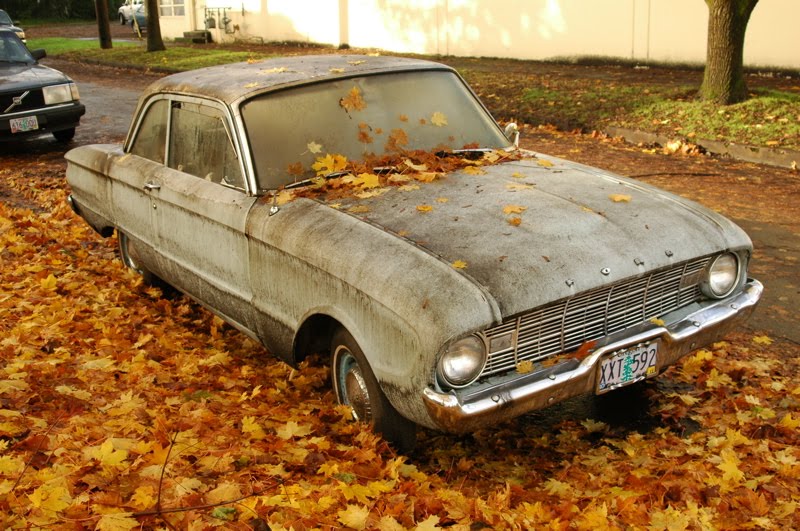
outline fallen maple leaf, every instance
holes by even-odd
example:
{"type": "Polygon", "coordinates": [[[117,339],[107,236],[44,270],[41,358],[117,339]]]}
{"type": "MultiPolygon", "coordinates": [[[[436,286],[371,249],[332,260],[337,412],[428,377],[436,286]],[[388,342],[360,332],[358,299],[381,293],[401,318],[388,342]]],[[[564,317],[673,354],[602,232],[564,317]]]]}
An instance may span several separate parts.
{"type": "Polygon", "coordinates": [[[507,219],[508,224],[509,224],[516,227],[521,225],[522,221],[522,217],[516,217],[516,216],[507,219]]]}
{"type": "Polygon", "coordinates": [[[770,337],[764,335],[758,336],[753,337],[753,343],[754,343],[758,345],[770,345],[774,342],[773,341],[770,337]]]}
{"type": "Polygon", "coordinates": [[[546,167],[553,167],[554,165],[551,161],[544,159],[537,159],[537,163],[539,166],[546,167]]]}
{"type": "Polygon", "coordinates": [[[348,527],[357,530],[362,530],[367,528],[367,520],[369,516],[369,508],[356,505],[348,504],[346,509],[338,511],[338,521],[348,527]]]}
{"type": "Polygon", "coordinates": [[[313,141],[312,141],[307,144],[307,148],[309,152],[313,154],[317,154],[321,152],[322,148],[323,147],[319,144],[313,141]]]}
{"type": "Polygon", "coordinates": [[[608,197],[614,202],[630,202],[632,198],[631,197],[630,195],[622,194],[612,194],[608,197]]]}
{"type": "Polygon", "coordinates": [[[332,154],[328,153],[323,157],[318,157],[312,167],[316,172],[319,177],[327,174],[344,170],[347,164],[347,158],[338,154],[332,154]]]}
{"type": "Polygon", "coordinates": [[[446,117],[443,113],[437,111],[433,113],[431,117],[430,122],[434,125],[438,127],[442,127],[449,124],[446,117]]]}
{"type": "Polygon", "coordinates": [[[468,264],[464,261],[460,260],[456,260],[451,264],[453,268],[460,269],[464,269],[466,268],[468,264]]]}
{"type": "Polygon", "coordinates": [[[527,374],[533,371],[534,365],[531,360],[522,360],[516,364],[516,372],[520,374],[527,374]]]}
{"type": "Polygon", "coordinates": [[[423,213],[427,213],[432,211],[433,210],[433,206],[425,204],[421,205],[417,205],[416,210],[423,213]]]}
{"type": "Polygon", "coordinates": [[[527,207],[518,205],[507,205],[503,207],[503,213],[507,215],[510,214],[520,214],[527,210],[527,207]]]}
{"type": "MultiPolygon", "coordinates": [[[[363,110],[368,106],[362,97],[361,92],[355,85],[348,93],[348,95],[339,100],[339,105],[347,111],[359,111],[363,110]]],[[[339,69],[343,72],[345,70],[339,69]]]]}

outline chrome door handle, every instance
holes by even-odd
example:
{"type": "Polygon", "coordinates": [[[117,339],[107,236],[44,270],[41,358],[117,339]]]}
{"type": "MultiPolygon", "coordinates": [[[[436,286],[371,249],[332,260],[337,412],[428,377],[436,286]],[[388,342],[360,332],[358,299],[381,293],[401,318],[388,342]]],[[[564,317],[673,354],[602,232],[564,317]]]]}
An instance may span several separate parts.
{"type": "Polygon", "coordinates": [[[143,187],[145,191],[159,190],[161,187],[161,185],[157,183],[145,183],[143,187]]]}

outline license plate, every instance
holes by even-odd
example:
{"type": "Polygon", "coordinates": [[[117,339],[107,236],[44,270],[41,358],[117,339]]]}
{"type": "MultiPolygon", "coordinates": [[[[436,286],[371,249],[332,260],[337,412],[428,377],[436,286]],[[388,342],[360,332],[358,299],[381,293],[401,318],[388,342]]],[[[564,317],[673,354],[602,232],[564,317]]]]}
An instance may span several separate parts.
{"type": "Polygon", "coordinates": [[[600,372],[596,392],[599,394],[639,381],[656,375],[657,369],[657,342],[640,345],[612,353],[602,360],[600,366],[600,372]]]}
{"type": "Polygon", "coordinates": [[[11,133],[27,132],[39,129],[38,121],[36,116],[29,116],[31,117],[26,117],[11,119],[10,122],[11,133]]]}

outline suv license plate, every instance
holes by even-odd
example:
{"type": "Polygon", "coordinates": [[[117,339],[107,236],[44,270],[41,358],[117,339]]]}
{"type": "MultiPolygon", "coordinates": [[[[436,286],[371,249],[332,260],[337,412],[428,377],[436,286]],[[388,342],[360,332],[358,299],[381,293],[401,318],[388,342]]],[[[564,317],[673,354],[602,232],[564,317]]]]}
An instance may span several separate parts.
{"type": "Polygon", "coordinates": [[[38,120],[36,116],[28,116],[30,117],[25,117],[13,119],[10,120],[10,125],[11,133],[15,133],[26,132],[40,129],[39,128],[38,120]]]}
{"type": "Polygon", "coordinates": [[[641,345],[615,352],[605,357],[601,362],[596,394],[600,394],[657,375],[657,342],[641,345]]]}

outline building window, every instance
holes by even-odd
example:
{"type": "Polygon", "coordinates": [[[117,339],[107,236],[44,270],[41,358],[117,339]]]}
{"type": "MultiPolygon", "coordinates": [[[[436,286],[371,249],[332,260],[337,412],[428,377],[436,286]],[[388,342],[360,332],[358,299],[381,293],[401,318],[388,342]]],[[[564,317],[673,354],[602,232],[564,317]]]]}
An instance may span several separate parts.
{"type": "Polygon", "coordinates": [[[184,0],[159,0],[160,16],[184,16],[185,12],[184,7],[184,0]]]}

